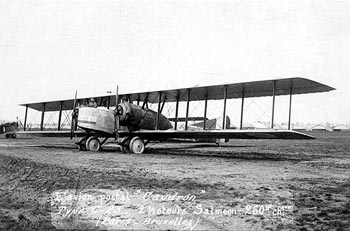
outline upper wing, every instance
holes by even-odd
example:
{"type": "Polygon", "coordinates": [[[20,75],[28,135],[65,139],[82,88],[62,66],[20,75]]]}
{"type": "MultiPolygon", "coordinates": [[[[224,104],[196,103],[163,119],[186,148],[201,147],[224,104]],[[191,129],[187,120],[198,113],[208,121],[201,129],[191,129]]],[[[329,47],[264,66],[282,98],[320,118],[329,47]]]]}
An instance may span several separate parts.
{"type": "Polygon", "coordinates": [[[142,130],[129,133],[120,132],[120,137],[127,136],[138,136],[144,139],[153,140],[164,140],[173,138],[204,139],[314,139],[314,137],[306,134],[294,131],[284,130],[221,130],[198,130],[194,131],[184,130],[167,130],[163,131],[157,130],[142,130]]]}
{"type": "MultiPolygon", "coordinates": [[[[273,85],[276,84],[275,95],[304,94],[308,93],[325,92],[333,90],[335,89],[328,86],[308,79],[296,77],[297,78],[291,78],[271,80],[249,82],[229,84],[208,86],[188,88],[177,89],[146,92],[140,92],[119,94],[119,98],[129,99],[131,101],[146,101],[149,103],[157,103],[159,99],[159,93],[161,92],[162,100],[166,100],[166,102],[187,101],[189,96],[189,101],[207,100],[218,100],[224,98],[224,88],[227,88],[227,99],[241,98],[243,94],[245,98],[269,96],[273,95],[273,85]]],[[[66,100],[21,104],[21,106],[29,106],[27,107],[40,111],[44,111],[72,110],[74,99],[66,99],[66,100]]],[[[97,101],[97,105],[116,105],[115,96],[107,95],[101,96],[93,96],[97,101]]],[[[85,98],[78,98],[78,101],[87,99],[85,98]]]]}

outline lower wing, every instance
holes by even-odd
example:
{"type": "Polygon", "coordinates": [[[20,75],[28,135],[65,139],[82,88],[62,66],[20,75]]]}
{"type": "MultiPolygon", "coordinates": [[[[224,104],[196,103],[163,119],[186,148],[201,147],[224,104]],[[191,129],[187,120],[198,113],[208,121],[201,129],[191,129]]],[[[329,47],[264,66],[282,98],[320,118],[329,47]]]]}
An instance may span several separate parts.
{"type": "Polygon", "coordinates": [[[167,130],[163,131],[155,130],[157,131],[147,130],[141,130],[128,133],[121,132],[120,135],[121,137],[130,135],[133,136],[138,136],[144,139],[155,140],[164,140],[172,138],[197,139],[205,139],[209,138],[222,139],[314,139],[314,137],[306,134],[294,131],[284,130],[197,130],[193,131],[183,130],[167,130]]]}
{"type": "MultiPolygon", "coordinates": [[[[314,137],[306,134],[294,131],[286,130],[197,130],[193,131],[185,130],[141,130],[132,132],[122,131],[119,132],[119,137],[123,137],[132,136],[130,137],[138,136],[144,139],[149,140],[165,140],[173,138],[194,139],[262,139],[314,139],[314,137]]],[[[20,131],[16,133],[19,135],[29,135],[47,137],[70,137],[70,131],[20,131]]],[[[74,132],[74,136],[78,137],[82,137],[88,135],[86,131],[79,130],[74,132]]],[[[98,136],[105,137],[114,137],[114,135],[108,134],[98,135],[98,136]]],[[[89,134],[93,135],[94,135],[94,131],[89,134]]]]}

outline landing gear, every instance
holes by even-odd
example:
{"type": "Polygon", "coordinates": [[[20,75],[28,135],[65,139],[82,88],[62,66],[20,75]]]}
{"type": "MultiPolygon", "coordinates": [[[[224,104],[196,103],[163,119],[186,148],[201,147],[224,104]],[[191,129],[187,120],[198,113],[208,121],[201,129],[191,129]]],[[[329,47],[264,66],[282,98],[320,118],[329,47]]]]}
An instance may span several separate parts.
{"type": "Polygon", "coordinates": [[[124,154],[125,153],[129,153],[131,152],[129,147],[130,141],[129,137],[125,137],[121,139],[120,142],[117,143],[120,145],[121,152],[124,154]]]}
{"type": "Polygon", "coordinates": [[[89,152],[90,151],[96,152],[100,150],[101,146],[101,144],[98,138],[92,136],[88,138],[86,142],[86,148],[89,152]]]}
{"type": "Polygon", "coordinates": [[[130,137],[126,137],[121,140],[119,144],[123,153],[127,153],[142,154],[144,151],[146,146],[144,140],[141,138],[136,136],[136,137],[131,138],[131,140],[130,141],[130,137]]]}
{"type": "Polygon", "coordinates": [[[6,139],[11,139],[9,138],[15,139],[17,137],[16,134],[17,133],[8,133],[5,135],[6,139]]]}
{"type": "MultiPolygon", "coordinates": [[[[128,153],[141,154],[144,152],[145,148],[149,141],[145,141],[141,138],[137,136],[133,137],[128,136],[121,139],[118,139],[118,143],[121,149],[122,153],[128,153]]],[[[78,146],[80,151],[88,151],[97,152],[101,150],[102,149],[102,145],[104,145],[108,138],[109,137],[105,137],[102,141],[94,134],[95,135],[88,135],[84,137],[77,143],[76,143],[78,146]]]]}
{"type": "Polygon", "coordinates": [[[106,139],[101,142],[100,141],[97,136],[87,136],[83,138],[76,144],[77,144],[79,148],[79,151],[91,151],[96,152],[100,150],[101,150],[101,146],[105,143],[106,139]]]}
{"type": "Polygon", "coordinates": [[[76,143],[78,145],[79,151],[87,151],[86,146],[86,142],[89,137],[83,137],[80,141],[76,143]]]}
{"type": "Polygon", "coordinates": [[[131,152],[135,154],[141,154],[143,153],[145,148],[145,144],[143,140],[139,137],[135,137],[131,139],[129,146],[131,152]]]}

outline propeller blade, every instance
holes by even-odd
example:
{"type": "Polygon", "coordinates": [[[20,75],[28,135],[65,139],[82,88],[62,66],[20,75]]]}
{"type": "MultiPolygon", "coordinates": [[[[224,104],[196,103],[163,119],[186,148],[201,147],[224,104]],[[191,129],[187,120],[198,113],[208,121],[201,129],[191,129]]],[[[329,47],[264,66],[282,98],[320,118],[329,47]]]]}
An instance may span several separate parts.
{"type": "Polygon", "coordinates": [[[75,95],[72,111],[71,127],[70,132],[70,139],[74,138],[73,137],[74,132],[75,128],[76,113],[75,111],[77,100],[77,91],[76,89],[75,95]]]}
{"type": "MultiPolygon", "coordinates": [[[[119,137],[118,130],[119,132],[119,119],[120,119],[118,114],[116,114],[115,117],[115,139],[116,141],[119,137]]],[[[116,113],[118,113],[118,109],[119,95],[118,88],[119,88],[117,84],[116,93],[116,113]]]]}

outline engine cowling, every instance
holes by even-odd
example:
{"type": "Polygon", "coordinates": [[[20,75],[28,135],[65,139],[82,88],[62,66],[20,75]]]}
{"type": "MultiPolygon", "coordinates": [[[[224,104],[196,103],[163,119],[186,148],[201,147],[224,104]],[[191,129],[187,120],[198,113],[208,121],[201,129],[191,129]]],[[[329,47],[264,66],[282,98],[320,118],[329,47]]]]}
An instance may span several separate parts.
{"type": "MultiPolygon", "coordinates": [[[[127,128],[132,131],[142,129],[155,130],[156,126],[157,116],[157,112],[146,108],[144,109],[137,105],[132,104],[127,102],[123,102],[118,105],[118,114],[120,118],[120,125],[129,127],[127,128]]],[[[160,119],[159,126],[159,130],[164,130],[171,129],[172,127],[171,123],[164,115],[160,114],[159,119],[160,119]]]]}

